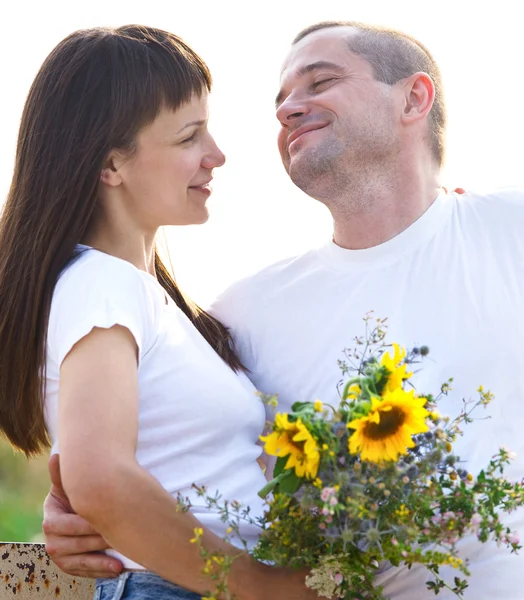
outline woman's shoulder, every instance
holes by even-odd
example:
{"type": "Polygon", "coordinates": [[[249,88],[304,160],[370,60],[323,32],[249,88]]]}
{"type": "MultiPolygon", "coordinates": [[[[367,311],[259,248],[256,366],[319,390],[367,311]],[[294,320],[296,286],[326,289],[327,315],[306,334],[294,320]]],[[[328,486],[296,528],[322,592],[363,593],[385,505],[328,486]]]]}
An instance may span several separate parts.
{"type": "Polygon", "coordinates": [[[85,247],[77,247],[74,253],[61,272],[58,282],[65,281],[74,280],[94,282],[97,281],[108,283],[112,285],[125,283],[127,282],[136,284],[143,281],[142,272],[133,265],[127,261],[91,248],[85,247]]]}
{"type": "Polygon", "coordinates": [[[153,276],[141,271],[129,262],[90,248],[80,248],[73,256],[61,273],[56,284],[53,295],[51,313],[62,312],[91,312],[112,307],[118,307],[136,312],[155,312],[164,301],[163,291],[153,276]]]}
{"type": "Polygon", "coordinates": [[[58,365],[74,343],[91,331],[93,327],[109,328],[117,324],[127,327],[135,338],[140,349],[149,348],[154,338],[158,322],[157,318],[163,297],[160,286],[154,277],[144,273],[128,262],[92,249],[83,249],[74,255],[60,275],[53,294],[50,311],[48,327],[48,344],[58,365]]]}
{"type": "Polygon", "coordinates": [[[163,299],[163,294],[157,280],[151,275],[142,271],[127,261],[88,247],[79,247],[61,272],[55,288],[55,295],[70,294],[76,296],[87,293],[96,293],[104,296],[111,295],[124,296],[128,294],[145,294],[153,298],[163,299]]]}

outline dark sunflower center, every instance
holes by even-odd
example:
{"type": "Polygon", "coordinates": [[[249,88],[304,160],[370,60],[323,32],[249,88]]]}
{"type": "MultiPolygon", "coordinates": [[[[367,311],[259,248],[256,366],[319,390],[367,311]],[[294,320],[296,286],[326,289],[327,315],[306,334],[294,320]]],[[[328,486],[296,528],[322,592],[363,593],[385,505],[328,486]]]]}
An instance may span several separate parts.
{"type": "Polygon", "coordinates": [[[380,411],[380,422],[378,423],[368,422],[364,429],[364,435],[369,439],[375,441],[384,439],[396,434],[405,421],[405,414],[403,410],[397,407],[393,407],[390,411],[380,411]]]}
{"type": "Polygon", "coordinates": [[[295,441],[291,438],[297,433],[298,433],[298,429],[297,431],[293,431],[289,433],[288,434],[288,443],[293,447],[300,453],[304,453],[304,448],[305,442],[301,441],[295,441]]]}

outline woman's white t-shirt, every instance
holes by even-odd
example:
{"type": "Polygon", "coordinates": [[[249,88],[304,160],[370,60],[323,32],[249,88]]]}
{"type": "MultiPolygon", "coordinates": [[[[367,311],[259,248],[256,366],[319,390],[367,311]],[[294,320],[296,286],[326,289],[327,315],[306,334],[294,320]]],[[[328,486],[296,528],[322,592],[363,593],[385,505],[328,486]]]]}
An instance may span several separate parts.
{"type": "MultiPolygon", "coordinates": [[[[79,254],[61,274],[53,294],[48,328],[45,409],[47,426],[53,443],[52,452],[59,452],[59,436],[57,428],[60,365],[74,345],[95,327],[109,328],[117,324],[125,327],[132,333],[138,346],[139,422],[136,457],[139,464],[156,478],[173,497],[179,492],[190,499],[194,516],[217,535],[224,537],[227,526],[217,512],[209,511],[191,485],[205,486],[211,496],[218,491],[224,499],[237,501],[250,508],[253,519],[262,515],[262,502],[256,492],[267,483],[257,461],[262,451],[257,442],[265,424],[265,409],[252,384],[243,373],[236,373],[227,366],[165,292],[156,279],[125,261],[86,247],[78,247],[79,254]]],[[[256,542],[259,531],[257,526],[246,523],[240,528],[242,538],[251,546],[256,542]]],[[[127,567],[140,567],[114,551],[108,551],[122,560],[127,567]]]]}

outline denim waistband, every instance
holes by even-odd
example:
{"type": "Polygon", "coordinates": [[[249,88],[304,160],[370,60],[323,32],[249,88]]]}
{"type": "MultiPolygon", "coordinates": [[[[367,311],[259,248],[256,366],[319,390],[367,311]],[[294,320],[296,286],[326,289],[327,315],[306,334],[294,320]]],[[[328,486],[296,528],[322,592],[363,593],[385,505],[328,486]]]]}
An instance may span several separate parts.
{"type": "Polygon", "coordinates": [[[153,598],[156,600],[201,600],[202,596],[172,583],[149,571],[125,571],[118,578],[112,579],[97,579],[95,591],[94,600],[150,600],[153,598]]]}

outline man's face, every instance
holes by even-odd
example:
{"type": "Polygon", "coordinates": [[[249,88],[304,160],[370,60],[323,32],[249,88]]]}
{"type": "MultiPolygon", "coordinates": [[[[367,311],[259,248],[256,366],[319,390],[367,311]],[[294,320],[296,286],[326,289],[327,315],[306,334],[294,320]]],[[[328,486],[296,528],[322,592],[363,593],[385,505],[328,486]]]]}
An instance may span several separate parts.
{"type": "Polygon", "coordinates": [[[281,76],[281,87],[276,100],[277,114],[281,127],[278,138],[279,151],[286,170],[296,185],[312,196],[321,199],[330,197],[342,183],[349,184],[359,175],[373,172],[373,165],[383,163],[396,148],[398,143],[395,95],[395,87],[376,81],[371,66],[366,60],[350,51],[347,46],[346,38],[357,33],[347,26],[321,30],[310,34],[293,46],[284,64],[281,76]]]}

